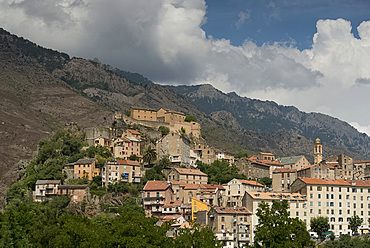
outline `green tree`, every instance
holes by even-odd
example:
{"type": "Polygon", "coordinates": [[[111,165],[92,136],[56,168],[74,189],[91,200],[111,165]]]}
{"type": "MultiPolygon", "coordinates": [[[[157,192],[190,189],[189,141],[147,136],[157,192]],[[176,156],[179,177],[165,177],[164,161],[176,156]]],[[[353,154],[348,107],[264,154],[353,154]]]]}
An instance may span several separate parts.
{"type": "Polygon", "coordinates": [[[163,169],[166,168],[170,168],[172,167],[172,163],[171,162],[167,156],[164,157],[158,161],[158,165],[163,169]]]}
{"type": "Polygon", "coordinates": [[[157,156],[156,149],[152,148],[151,147],[150,145],[147,150],[144,153],[143,157],[143,161],[149,164],[150,166],[157,158],[157,156]]]}
{"type": "Polygon", "coordinates": [[[327,232],[328,231],[330,227],[329,222],[329,218],[327,217],[320,216],[312,218],[311,217],[310,226],[311,230],[317,233],[317,234],[320,239],[324,239],[324,237],[323,233],[327,232]]]}
{"type": "Polygon", "coordinates": [[[233,179],[234,178],[243,179],[247,179],[245,175],[239,174],[239,169],[234,165],[230,166],[228,162],[226,161],[215,161],[210,165],[204,164],[199,161],[198,160],[197,165],[200,170],[208,175],[208,182],[210,183],[221,184],[226,183],[233,179]]]}
{"type": "Polygon", "coordinates": [[[363,222],[363,219],[356,215],[355,215],[351,217],[349,221],[349,226],[352,231],[352,235],[353,234],[357,233],[358,227],[360,227],[363,222]]]}
{"type": "Polygon", "coordinates": [[[248,157],[248,156],[247,152],[240,152],[236,154],[235,157],[235,158],[239,158],[237,159],[244,157],[248,157]]]}
{"type": "Polygon", "coordinates": [[[170,131],[168,127],[162,126],[161,125],[158,129],[159,132],[160,130],[162,137],[168,134],[169,134],[170,131]]]}
{"type": "Polygon", "coordinates": [[[197,120],[194,116],[190,115],[188,115],[187,117],[186,115],[185,122],[196,122],[197,120]]]}
{"type": "Polygon", "coordinates": [[[268,177],[264,177],[260,179],[259,178],[258,182],[264,185],[269,188],[272,186],[272,179],[268,177]]]}
{"type": "Polygon", "coordinates": [[[282,201],[273,201],[271,208],[266,202],[262,202],[257,210],[257,216],[259,220],[259,223],[256,228],[255,235],[255,247],[303,247],[311,245],[310,236],[306,228],[306,224],[297,218],[290,218],[288,212],[288,201],[284,200],[282,201]]]}

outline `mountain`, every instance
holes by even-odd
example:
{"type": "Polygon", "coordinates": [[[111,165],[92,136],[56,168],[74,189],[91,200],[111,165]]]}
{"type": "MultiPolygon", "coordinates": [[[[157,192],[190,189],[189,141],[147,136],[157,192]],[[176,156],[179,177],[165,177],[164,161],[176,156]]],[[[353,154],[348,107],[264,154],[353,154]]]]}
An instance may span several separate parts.
{"type": "Polygon", "coordinates": [[[320,137],[324,143],[326,153],[333,154],[344,153],[358,159],[368,155],[367,147],[369,137],[356,131],[347,124],[331,117],[319,114],[309,114],[301,112],[293,107],[284,107],[272,102],[265,102],[237,96],[235,93],[225,94],[208,85],[196,86],[166,87],[154,83],[140,74],[125,71],[100,63],[97,59],[91,60],[80,58],[72,58],[67,54],[44,48],[30,41],[12,34],[0,28],[0,94],[1,98],[0,111],[0,133],[2,137],[0,144],[0,206],[4,200],[6,189],[22,172],[34,155],[39,141],[49,137],[57,129],[71,122],[77,123],[79,127],[105,126],[109,127],[112,123],[113,111],[126,111],[132,106],[154,108],[163,107],[195,116],[202,125],[202,131],[209,145],[233,153],[248,149],[252,153],[260,150],[273,152],[279,155],[294,155],[303,154],[310,158],[312,154],[313,140],[320,137]],[[329,144],[338,148],[325,146],[329,144]]]}
{"type": "Polygon", "coordinates": [[[291,132],[306,138],[310,140],[314,140],[319,137],[326,146],[330,146],[348,150],[368,156],[370,155],[369,145],[370,139],[366,134],[360,133],[349,124],[336,118],[326,115],[318,113],[305,113],[292,106],[283,106],[271,101],[262,101],[239,96],[234,92],[226,94],[216,89],[211,85],[199,85],[195,86],[166,86],[171,89],[184,96],[201,111],[211,116],[212,118],[222,122],[226,125],[232,120],[233,125],[244,130],[248,130],[267,135],[279,132],[291,132]],[[230,117],[223,120],[219,118],[221,112],[230,117]]]}

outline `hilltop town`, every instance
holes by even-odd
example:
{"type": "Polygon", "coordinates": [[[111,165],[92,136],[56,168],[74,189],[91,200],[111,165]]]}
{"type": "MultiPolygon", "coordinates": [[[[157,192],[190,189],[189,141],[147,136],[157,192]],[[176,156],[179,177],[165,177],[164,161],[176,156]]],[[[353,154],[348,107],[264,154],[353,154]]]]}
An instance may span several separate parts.
{"type": "Polygon", "coordinates": [[[196,222],[202,225],[211,227],[218,240],[222,241],[223,247],[243,247],[254,244],[255,231],[258,224],[257,210],[262,201],[271,205],[273,201],[287,200],[291,217],[301,219],[310,231],[311,219],[318,216],[329,217],[329,232],[337,236],[344,234],[353,234],[349,224],[350,217],[357,215],[364,220],[357,233],[364,234],[369,233],[370,203],[370,161],[356,161],[344,154],[334,154],[323,158],[324,145],[318,137],[312,145],[314,160],[312,164],[302,155],[286,157],[277,157],[270,151],[262,151],[250,156],[246,154],[228,154],[207,144],[201,133],[201,127],[194,116],[186,116],[182,113],[162,108],[158,110],[132,107],[126,114],[116,113],[113,118],[114,124],[110,129],[96,128],[87,135],[86,139],[90,147],[104,147],[112,155],[102,163],[95,157],[85,158],[63,165],[64,180],[55,180],[41,179],[36,182],[33,194],[34,201],[43,202],[59,195],[70,195],[73,202],[88,203],[94,201],[90,189],[91,181],[98,182],[103,187],[124,183],[131,185],[143,185],[139,203],[143,207],[146,217],[157,217],[157,226],[171,221],[171,232],[166,234],[171,238],[182,228],[189,227],[190,223],[196,222]],[[234,169],[237,173],[233,174],[234,178],[215,178],[210,170],[221,166],[234,169]],[[149,175],[156,168],[161,168],[162,180],[149,175]],[[85,180],[86,184],[72,184],[79,180],[85,180]],[[123,123],[125,128],[120,130],[117,123],[123,123]]]}

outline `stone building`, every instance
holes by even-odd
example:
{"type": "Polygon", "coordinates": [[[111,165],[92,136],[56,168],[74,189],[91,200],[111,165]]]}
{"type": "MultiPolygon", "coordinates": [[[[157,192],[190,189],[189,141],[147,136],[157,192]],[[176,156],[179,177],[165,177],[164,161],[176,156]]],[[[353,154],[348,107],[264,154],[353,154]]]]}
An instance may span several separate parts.
{"type": "Polygon", "coordinates": [[[223,198],[224,202],[224,206],[234,206],[241,207],[242,205],[242,199],[246,191],[263,191],[265,188],[265,186],[261,184],[256,181],[237,179],[235,178],[233,179],[227,183],[226,188],[225,194],[223,198]]]}
{"type": "Polygon", "coordinates": [[[301,169],[297,169],[297,177],[301,177],[318,178],[324,178],[333,179],[335,178],[335,174],[334,165],[329,163],[324,162],[326,161],[321,161],[320,163],[307,166],[301,169]]]}
{"type": "Polygon", "coordinates": [[[290,169],[294,169],[296,170],[301,169],[310,165],[309,161],[302,155],[298,156],[295,156],[283,157],[279,159],[280,163],[284,165],[284,168],[290,169]]]}
{"type": "Polygon", "coordinates": [[[245,175],[247,178],[258,179],[265,177],[270,177],[270,167],[267,163],[257,161],[252,159],[243,157],[235,161],[235,166],[239,169],[241,174],[245,175]]]}
{"type": "Polygon", "coordinates": [[[136,161],[126,160],[116,160],[112,161],[106,161],[105,165],[103,166],[101,170],[102,180],[102,184],[106,186],[110,183],[114,183],[118,181],[126,182],[131,183],[140,183],[142,178],[140,163],[136,161]]]}
{"type": "Polygon", "coordinates": [[[37,180],[35,186],[35,191],[33,191],[33,200],[36,202],[42,202],[46,200],[51,200],[53,196],[57,196],[58,192],[58,187],[61,183],[61,181],[59,180],[37,180]]]}
{"type": "Polygon", "coordinates": [[[168,180],[171,181],[179,181],[183,182],[187,184],[207,184],[208,179],[208,175],[199,170],[195,169],[177,168],[172,168],[169,174],[168,175],[168,180]]]}
{"type": "Polygon", "coordinates": [[[296,180],[297,176],[297,171],[296,169],[282,168],[278,168],[273,171],[272,182],[272,187],[273,191],[280,192],[290,192],[290,187],[292,183],[296,180]]]}
{"type": "Polygon", "coordinates": [[[71,201],[81,202],[90,200],[90,187],[87,185],[59,185],[58,188],[58,195],[67,195],[71,196],[71,201]]]}
{"type": "Polygon", "coordinates": [[[156,144],[156,148],[158,159],[160,159],[164,157],[168,157],[171,163],[177,166],[190,166],[190,143],[188,139],[178,133],[172,132],[158,140],[156,144]]]}

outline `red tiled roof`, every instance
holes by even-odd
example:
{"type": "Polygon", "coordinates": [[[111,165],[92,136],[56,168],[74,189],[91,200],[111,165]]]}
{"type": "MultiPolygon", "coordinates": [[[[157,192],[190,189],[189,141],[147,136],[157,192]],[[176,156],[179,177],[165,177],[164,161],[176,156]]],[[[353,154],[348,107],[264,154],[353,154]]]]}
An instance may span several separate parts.
{"type": "Polygon", "coordinates": [[[221,190],[225,190],[225,188],[224,187],[220,185],[206,184],[200,184],[198,185],[202,192],[203,191],[215,191],[216,189],[221,190]]]}
{"type": "Polygon", "coordinates": [[[268,165],[271,165],[284,166],[280,161],[273,161],[267,160],[263,160],[262,162],[268,165]]]}
{"type": "Polygon", "coordinates": [[[167,215],[165,216],[159,216],[159,219],[163,221],[164,222],[172,220],[175,220],[181,217],[183,215],[167,215]]]}
{"type": "Polygon", "coordinates": [[[256,181],[249,180],[237,179],[239,181],[243,183],[243,184],[247,184],[252,185],[264,187],[265,186],[261,184],[256,181]]]}
{"type": "Polygon", "coordinates": [[[271,153],[260,152],[260,154],[273,156],[273,154],[271,153]]]}
{"type": "Polygon", "coordinates": [[[251,214],[251,212],[245,207],[215,207],[215,209],[217,213],[234,214],[240,213],[241,214],[251,214]]]}
{"type": "Polygon", "coordinates": [[[139,132],[134,130],[128,129],[128,130],[130,133],[140,135],[140,133],[139,132]]]}
{"type": "Polygon", "coordinates": [[[190,184],[184,183],[179,185],[181,186],[179,187],[183,187],[185,191],[186,190],[196,190],[198,188],[199,184],[190,184]]]}
{"type": "Polygon", "coordinates": [[[370,163],[370,160],[366,160],[364,161],[356,161],[352,162],[355,164],[362,163],[370,163]]]}
{"type": "Polygon", "coordinates": [[[298,171],[296,169],[282,168],[277,168],[272,172],[275,173],[293,173],[298,171]]]}
{"type": "Polygon", "coordinates": [[[168,201],[167,203],[166,201],[163,207],[180,207],[182,203],[182,201],[168,201]]]}
{"type": "Polygon", "coordinates": [[[206,176],[208,175],[199,170],[195,169],[178,168],[174,168],[178,173],[188,175],[195,175],[206,176]]]}
{"type": "Polygon", "coordinates": [[[170,188],[170,186],[167,181],[148,181],[145,186],[143,190],[145,191],[160,190],[166,190],[169,186],[170,188]]]}
{"type": "Polygon", "coordinates": [[[247,160],[252,161],[250,162],[258,164],[263,165],[268,167],[271,166],[261,161],[254,160],[250,158],[247,158],[247,160]]]}
{"type": "Polygon", "coordinates": [[[316,184],[323,185],[321,184],[328,185],[341,185],[348,186],[352,185],[350,180],[338,179],[327,179],[313,178],[299,177],[300,180],[307,184],[313,184],[318,185],[316,184]]]}
{"type": "Polygon", "coordinates": [[[303,168],[296,170],[299,171],[300,171],[308,169],[316,165],[317,164],[312,164],[314,165],[310,165],[303,168]]]}
{"type": "Polygon", "coordinates": [[[127,165],[136,166],[140,166],[140,163],[138,161],[126,160],[117,160],[118,164],[121,165],[127,165]]]}

